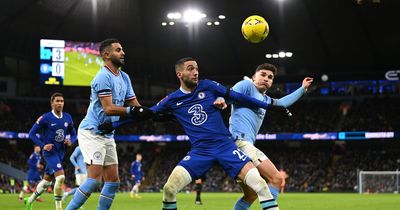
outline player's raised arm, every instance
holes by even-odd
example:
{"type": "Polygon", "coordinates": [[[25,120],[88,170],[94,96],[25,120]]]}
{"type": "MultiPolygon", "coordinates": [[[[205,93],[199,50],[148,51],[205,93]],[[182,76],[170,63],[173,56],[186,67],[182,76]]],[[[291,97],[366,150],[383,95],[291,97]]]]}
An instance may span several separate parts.
{"type": "Polygon", "coordinates": [[[307,90],[312,83],[313,82],[313,78],[309,77],[305,77],[302,83],[302,86],[295,91],[279,99],[272,99],[272,104],[275,105],[286,107],[288,107],[290,106],[303,96],[307,91],[307,90]]]}

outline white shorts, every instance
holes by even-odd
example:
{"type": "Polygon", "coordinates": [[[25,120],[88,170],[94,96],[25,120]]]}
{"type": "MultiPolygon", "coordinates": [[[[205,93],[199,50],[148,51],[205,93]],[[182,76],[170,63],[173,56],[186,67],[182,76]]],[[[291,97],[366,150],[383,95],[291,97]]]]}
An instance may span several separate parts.
{"type": "Polygon", "coordinates": [[[84,162],[90,165],[104,165],[102,166],[109,165],[118,164],[118,160],[115,142],[113,138],[107,138],[103,136],[96,134],[90,130],[78,129],[78,142],[84,158],[84,162]]]}
{"type": "Polygon", "coordinates": [[[235,145],[236,143],[237,147],[251,159],[255,167],[256,167],[263,161],[268,159],[268,158],[262,151],[257,148],[251,143],[247,141],[238,139],[240,140],[236,140],[235,145]]]}
{"type": "Polygon", "coordinates": [[[74,175],[76,176],[76,185],[80,186],[80,185],[84,183],[87,178],[87,174],[85,174],[81,173],[83,174],[78,174],[74,175]]]}

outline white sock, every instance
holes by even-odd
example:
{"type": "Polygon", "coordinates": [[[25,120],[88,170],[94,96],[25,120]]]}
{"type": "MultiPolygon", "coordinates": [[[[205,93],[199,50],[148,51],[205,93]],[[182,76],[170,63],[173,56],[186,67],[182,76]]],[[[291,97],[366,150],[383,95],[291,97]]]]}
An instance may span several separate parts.
{"type": "Polygon", "coordinates": [[[62,210],[62,204],[61,200],[62,200],[63,191],[61,187],[64,182],[65,177],[64,175],[60,175],[55,178],[54,190],[53,188],[55,201],[56,210],[62,210]]]}
{"type": "Polygon", "coordinates": [[[48,181],[43,179],[43,180],[40,181],[36,188],[36,190],[29,198],[28,202],[31,203],[36,200],[36,198],[40,196],[45,189],[46,188],[50,185],[51,185],[51,182],[48,181]]]}
{"type": "Polygon", "coordinates": [[[249,170],[244,179],[244,183],[254,190],[257,194],[260,202],[263,201],[273,199],[273,197],[270,191],[266,182],[260,175],[257,169],[255,168],[253,168],[249,170]]]}
{"type": "Polygon", "coordinates": [[[169,177],[166,184],[164,185],[163,192],[163,201],[168,202],[175,202],[176,200],[176,194],[187,185],[191,183],[192,179],[190,174],[189,173],[184,167],[180,166],[176,166],[169,177]]]}

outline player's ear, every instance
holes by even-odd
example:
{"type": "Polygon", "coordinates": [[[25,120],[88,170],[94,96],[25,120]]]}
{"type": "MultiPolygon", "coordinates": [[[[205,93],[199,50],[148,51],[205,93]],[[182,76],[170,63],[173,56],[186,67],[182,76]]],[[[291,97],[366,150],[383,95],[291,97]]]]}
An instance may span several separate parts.
{"type": "Polygon", "coordinates": [[[181,78],[182,76],[182,72],[178,71],[176,71],[176,74],[178,78],[181,78]]]}

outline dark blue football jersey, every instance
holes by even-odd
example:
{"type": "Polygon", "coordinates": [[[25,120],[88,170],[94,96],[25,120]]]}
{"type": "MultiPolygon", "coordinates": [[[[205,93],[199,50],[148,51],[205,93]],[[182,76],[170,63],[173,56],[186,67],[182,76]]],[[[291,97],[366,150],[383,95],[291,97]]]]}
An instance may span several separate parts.
{"type": "Polygon", "coordinates": [[[225,87],[214,81],[208,80],[200,80],[198,85],[194,91],[186,94],[183,90],[179,89],[167,96],[156,105],[151,108],[154,112],[172,112],[176,118],[183,127],[187,135],[188,135],[193,146],[197,146],[220,141],[226,141],[227,137],[231,137],[229,131],[225,125],[220,110],[213,105],[213,103],[217,97],[223,97],[226,93],[227,89],[225,87]]]}
{"type": "Polygon", "coordinates": [[[54,144],[55,151],[59,152],[63,152],[65,147],[64,142],[67,134],[70,134],[72,143],[76,140],[76,133],[73,122],[72,118],[67,112],[63,112],[61,118],[57,117],[52,111],[46,113],[39,117],[37,121],[34,125],[29,132],[29,137],[38,145],[42,148],[47,144],[54,144]],[[36,135],[36,134],[40,134],[40,138],[36,135]]]}

